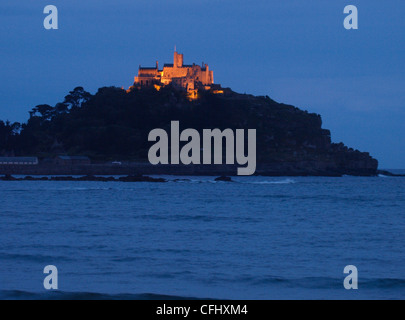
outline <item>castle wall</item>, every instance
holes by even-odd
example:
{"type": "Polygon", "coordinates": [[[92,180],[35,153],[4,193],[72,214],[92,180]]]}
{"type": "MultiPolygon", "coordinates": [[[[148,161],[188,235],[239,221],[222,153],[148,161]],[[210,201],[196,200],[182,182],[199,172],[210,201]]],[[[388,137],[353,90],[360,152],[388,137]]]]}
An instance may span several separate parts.
{"type": "Polygon", "coordinates": [[[155,69],[150,68],[146,69],[139,68],[138,75],[139,76],[135,77],[134,82],[142,85],[148,86],[160,81],[160,73],[159,73],[157,68],[155,69]]]}
{"type": "Polygon", "coordinates": [[[212,85],[214,82],[213,75],[213,71],[209,69],[208,64],[203,67],[194,64],[191,66],[184,66],[183,61],[183,55],[176,52],[174,52],[173,65],[165,65],[162,71],[159,71],[158,66],[158,62],[156,62],[156,68],[139,68],[138,75],[135,79],[135,83],[145,87],[157,83],[166,85],[172,83],[177,86],[182,87],[188,90],[190,88],[195,88],[195,84],[200,83],[205,86],[212,85]]]}

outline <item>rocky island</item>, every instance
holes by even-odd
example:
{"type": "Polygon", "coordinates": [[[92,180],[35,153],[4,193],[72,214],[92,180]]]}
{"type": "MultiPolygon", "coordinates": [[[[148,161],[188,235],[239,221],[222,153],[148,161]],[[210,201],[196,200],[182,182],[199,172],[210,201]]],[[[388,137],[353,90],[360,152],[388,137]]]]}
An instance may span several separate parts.
{"type": "Polygon", "coordinates": [[[341,143],[332,143],[330,130],[322,128],[322,120],[320,115],[304,111],[296,107],[277,102],[266,96],[256,96],[237,93],[228,88],[212,88],[198,92],[195,99],[190,99],[189,94],[169,84],[163,87],[150,86],[142,89],[133,87],[129,90],[115,87],[102,87],[93,95],[87,92],[81,87],[77,87],[66,96],[63,101],[54,106],[39,105],[32,109],[28,121],[24,124],[4,122],[0,121],[0,156],[7,157],[13,156],[36,157],[40,160],[36,165],[0,163],[0,174],[51,175],[127,175],[154,174],[201,175],[235,175],[235,165],[149,165],[147,154],[151,144],[148,140],[148,133],[155,128],[169,128],[171,121],[178,120],[183,128],[193,128],[199,131],[206,129],[257,129],[257,165],[256,174],[275,176],[331,176],[352,175],[371,176],[377,174],[378,162],[367,153],[352,149],[341,143]],[[88,157],[92,163],[67,164],[53,161],[59,155],[88,157]]]}

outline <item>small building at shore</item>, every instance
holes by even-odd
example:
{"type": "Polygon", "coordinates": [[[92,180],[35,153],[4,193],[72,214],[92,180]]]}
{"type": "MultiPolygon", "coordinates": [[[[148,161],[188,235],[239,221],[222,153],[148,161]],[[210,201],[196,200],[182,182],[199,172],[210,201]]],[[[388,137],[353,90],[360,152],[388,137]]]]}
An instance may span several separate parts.
{"type": "Polygon", "coordinates": [[[36,157],[0,157],[0,165],[38,165],[38,158],[36,157]]]}

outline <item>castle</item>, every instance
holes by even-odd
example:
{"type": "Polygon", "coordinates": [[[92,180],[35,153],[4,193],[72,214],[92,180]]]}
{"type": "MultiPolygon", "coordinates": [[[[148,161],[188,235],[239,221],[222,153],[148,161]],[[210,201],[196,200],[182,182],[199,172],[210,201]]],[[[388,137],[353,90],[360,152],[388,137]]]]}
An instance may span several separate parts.
{"type": "Polygon", "coordinates": [[[196,98],[198,90],[209,90],[213,88],[214,84],[213,71],[208,69],[210,68],[206,63],[201,66],[195,64],[189,65],[183,65],[183,54],[179,54],[175,49],[174,55],[173,64],[164,64],[163,69],[159,70],[158,60],[155,67],[143,67],[139,66],[138,74],[134,80],[134,87],[146,87],[153,86],[158,90],[165,85],[172,84],[174,87],[186,90],[190,98],[196,98]]]}

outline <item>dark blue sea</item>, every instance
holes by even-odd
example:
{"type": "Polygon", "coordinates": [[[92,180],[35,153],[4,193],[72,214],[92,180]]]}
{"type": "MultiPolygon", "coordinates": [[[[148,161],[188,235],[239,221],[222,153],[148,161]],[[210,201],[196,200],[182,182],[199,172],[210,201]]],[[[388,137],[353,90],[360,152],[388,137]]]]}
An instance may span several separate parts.
{"type": "Polygon", "coordinates": [[[376,177],[234,177],[235,182],[215,182],[213,177],[169,177],[168,183],[158,183],[22,181],[0,182],[0,299],[149,299],[172,298],[253,299],[405,299],[405,178],[380,176],[376,177]],[[45,265],[56,265],[59,277],[58,291],[48,291],[43,288],[44,270],[45,265]],[[343,270],[349,264],[358,268],[358,290],[346,290],[343,285],[344,275],[343,270]]]}

